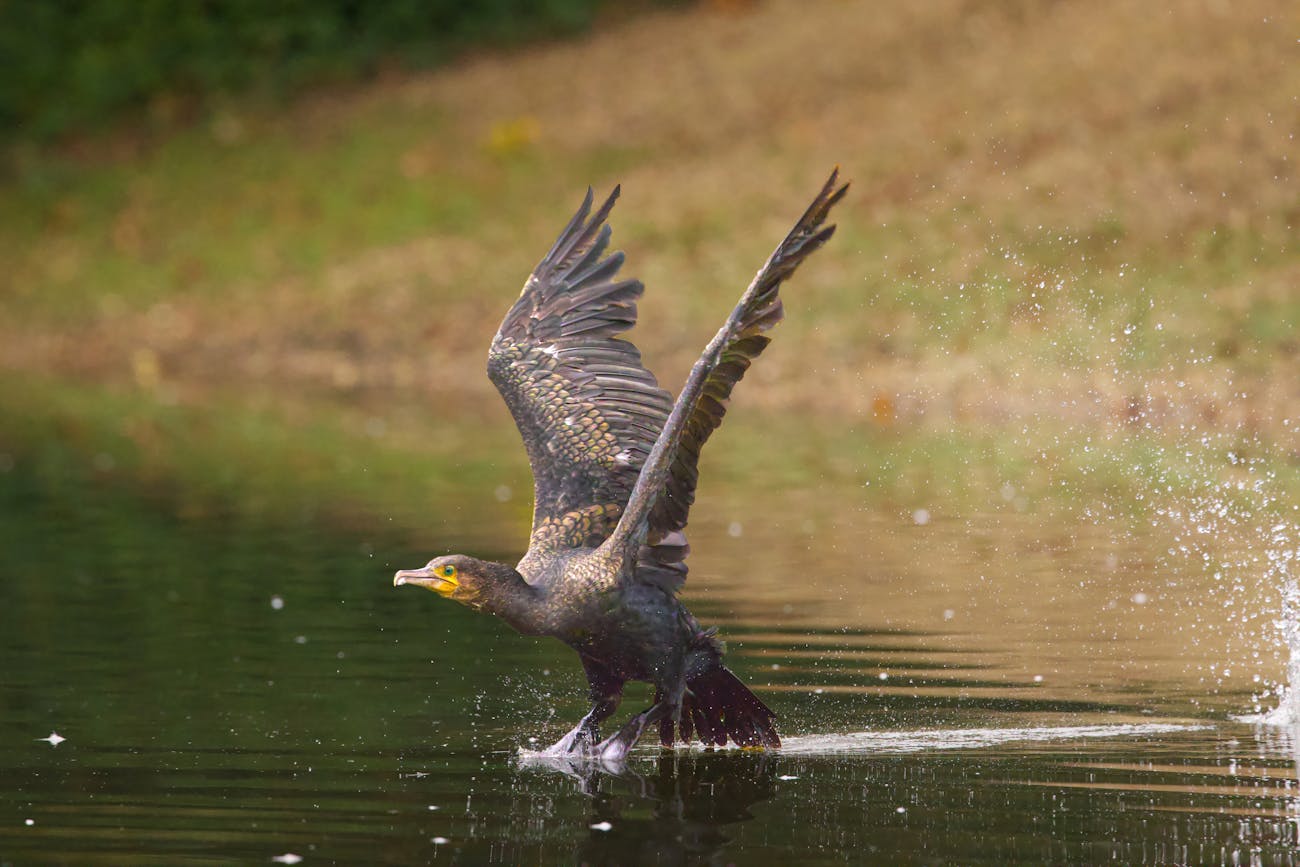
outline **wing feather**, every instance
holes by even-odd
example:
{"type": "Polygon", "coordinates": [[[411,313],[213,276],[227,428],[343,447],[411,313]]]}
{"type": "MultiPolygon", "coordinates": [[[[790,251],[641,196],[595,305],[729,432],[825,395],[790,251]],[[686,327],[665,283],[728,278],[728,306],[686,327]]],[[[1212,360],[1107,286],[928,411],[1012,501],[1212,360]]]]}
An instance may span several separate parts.
{"type": "Polygon", "coordinates": [[[505,316],[489,352],[488,373],[514,417],[526,447],[534,477],[533,546],[576,547],[597,545],[608,535],[626,503],[639,472],[672,407],[671,397],[661,389],[634,344],[617,336],[634,326],[643,285],[637,280],[617,278],[625,258],[621,252],[607,253],[612,233],[606,221],[619,193],[618,187],[593,215],[591,191],[526,282],[520,296],[505,316]]]}
{"type": "Polygon", "coordinates": [[[832,207],[844,197],[848,185],[838,186],[838,169],[757,274],[732,313],[694,367],[642,469],[641,475],[614,532],[604,544],[607,550],[624,550],[637,545],[637,578],[675,592],[685,578],[684,559],[689,550],[684,533],[698,478],[698,461],[702,446],[722,422],[733,389],[771,340],[764,334],[785,316],[778,289],[806,258],[828,240],[836,227],[823,225],[832,207]]]}
{"type": "Polygon", "coordinates": [[[689,545],[684,532],[698,479],[698,461],[703,445],[722,422],[733,389],[770,340],[763,333],[784,318],[778,288],[808,255],[828,239],[834,227],[822,227],[830,208],[845,194],[834,175],[760,272],[694,369],[676,403],[644,366],[638,348],[620,335],[634,326],[643,285],[635,279],[617,279],[625,258],[621,252],[607,253],[612,233],[606,221],[620,191],[617,187],[594,214],[592,190],[528,279],[518,300],[507,313],[489,351],[488,372],[514,418],[526,447],[534,477],[535,501],[530,552],[565,547],[636,547],[636,579],[674,592],[684,583],[689,545]]]}

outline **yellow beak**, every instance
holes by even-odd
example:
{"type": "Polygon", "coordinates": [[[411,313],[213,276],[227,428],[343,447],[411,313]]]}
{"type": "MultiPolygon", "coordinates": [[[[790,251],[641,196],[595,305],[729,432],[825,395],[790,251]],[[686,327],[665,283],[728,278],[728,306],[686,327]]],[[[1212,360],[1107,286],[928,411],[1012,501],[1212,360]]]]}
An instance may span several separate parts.
{"type": "Polygon", "coordinates": [[[395,573],[393,583],[395,587],[409,584],[423,587],[444,596],[449,596],[458,588],[459,584],[454,578],[437,575],[427,567],[413,570],[400,570],[395,573]]]}

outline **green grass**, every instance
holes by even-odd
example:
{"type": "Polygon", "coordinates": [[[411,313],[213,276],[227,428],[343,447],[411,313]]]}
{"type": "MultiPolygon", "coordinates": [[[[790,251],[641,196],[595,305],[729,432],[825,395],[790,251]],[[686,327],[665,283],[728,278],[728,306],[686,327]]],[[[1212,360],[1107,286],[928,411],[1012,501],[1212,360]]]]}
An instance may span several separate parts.
{"type": "MultiPolygon", "coordinates": [[[[16,287],[31,311],[83,317],[96,313],[95,302],[110,294],[130,308],[141,308],[162,299],[275,283],[291,276],[310,279],[346,250],[393,243],[433,231],[447,232],[475,222],[480,205],[473,191],[453,176],[439,176],[419,184],[401,182],[398,166],[402,142],[438,134],[437,117],[422,116],[401,127],[400,136],[325,130],[318,141],[273,128],[259,135],[256,147],[225,147],[201,129],[168,140],[149,156],[147,171],[132,163],[65,168],[58,178],[27,180],[0,208],[0,227],[7,260],[29,263],[16,287]],[[50,252],[50,257],[20,254],[33,248],[50,252]]],[[[51,171],[42,166],[30,174],[51,171]]]]}

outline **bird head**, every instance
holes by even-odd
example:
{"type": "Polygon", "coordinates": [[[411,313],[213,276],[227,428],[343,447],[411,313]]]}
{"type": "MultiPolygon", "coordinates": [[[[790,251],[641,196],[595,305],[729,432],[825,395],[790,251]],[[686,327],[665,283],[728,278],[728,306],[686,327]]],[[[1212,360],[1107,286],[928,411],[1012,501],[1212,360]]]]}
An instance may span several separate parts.
{"type": "Polygon", "coordinates": [[[435,558],[419,569],[396,571],[393,581],[394,586],[412,585],[422,587],[473,608],[480,608],[485,600],[492,595],[498,582],[499,574],[504,570],[514,576],[514,570],[500,564],[492,563],[461,555],[450,555],[435,558]]]}

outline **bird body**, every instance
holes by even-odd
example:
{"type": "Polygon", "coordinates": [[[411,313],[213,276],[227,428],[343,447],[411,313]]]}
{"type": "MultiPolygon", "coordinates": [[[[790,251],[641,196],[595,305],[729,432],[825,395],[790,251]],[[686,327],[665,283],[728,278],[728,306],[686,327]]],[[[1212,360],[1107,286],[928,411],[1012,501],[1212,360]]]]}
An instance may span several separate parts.
{"type": "Polygon", "coordinates": [[[690,373],[675,402],[642,365],[637,347],[617,335],[633,326],[642,284],[617,277],[624,255],[606,252],[611,232],[606,222],[619,190],[592,216],[592,192],[527,281],[492,342],[487,370],[519,427],[534,476],[534,516],[529,548],[516,567],[456,555],[434,558],[424,568],[397,572],[394,585],[414,584],[503,619],[520,633],[557,637],[578,652],[589,682],[592,710],[551,750],[566,754],[593,751],[605,761],[620,761],[648,726],[657,723],[664,746],[696,737],[708,745],[780,746],[772,712],[722,664],[723,644],[702,627],[676,595],[686,577],[686,523],[696,486],[700,448],[722,421],[732,389],[770,340],[763,333],[784,317],[778,287],[835,229],[822,225],[830,209],[846,192],[834,173],[797,224],[765,264],[690,373]],[[627,681],[646,681],[655,686],[655,702],[607,740],[598,742],[598,726],[616,710],[627,681]]]}

